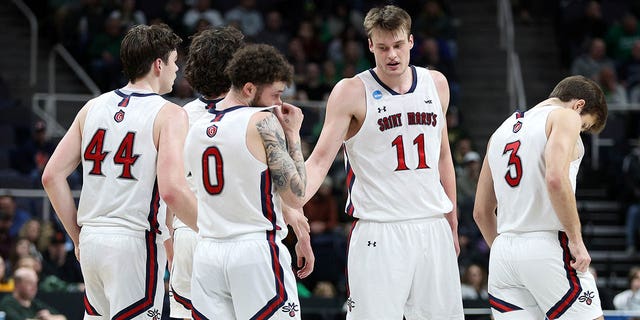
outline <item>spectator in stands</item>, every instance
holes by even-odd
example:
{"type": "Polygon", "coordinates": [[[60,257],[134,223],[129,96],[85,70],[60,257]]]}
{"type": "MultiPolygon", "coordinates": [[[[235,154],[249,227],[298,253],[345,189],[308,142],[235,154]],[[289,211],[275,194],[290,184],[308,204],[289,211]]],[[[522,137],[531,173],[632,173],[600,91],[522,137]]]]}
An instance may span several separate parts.
{"type": "Polygon", "coordinates": [[[1,256],[0,259],[0,293],[9,293],[13,292],[14,288],[14,280],[12,276],[11,278],[8,271],[7,273],[7,265],[5,261],[1,256]]]}
{"type": "Polygon", "coordinates": [[[468,151],[463,158],[463,165],[461,170],[457,172],[457,192],[458,212],[459,228],[463,228],[467,229],[472,241],[477,241],[480,237],[480,232],[473,219],[473,211],[476,189],[482,164],[482,160],[479,154],[474,151],[468,151]]]}
{"type": "Polygon", "coordinates": [[[602,67],[599,73],[597,81],[602,88],[605,94],[605,99],[608,105],[622,104],[628,104],[628,99],[627,92],[625,88],[619,81],[616,73],[614,68],[610,67],[602,67]]]}
{"type": "Polygon", "coordinates": [[[629,203],[626,214],[626,249],[628,254],[636,254],[637,233],[640,228],[640,147],[634,147],[624,158],[622,164],[622,174],[624,185],[624,189],[627,193],[625,199],[627,203],[629,203]]]}
{"type": "Polygon", "coordinates": [[[571,69],[571,75],[581,75],[596,80],[603,67],[615,68],[615,62],[606,55],[606,43],[600,38],[592,38],[589,44],[588,51],[579,56],[572,62],[571,69]]]}
{"type": "Polygon", "coordinates": [[[571,57],[575,57],[593,38],[604,38],[608,29],[608,25],[603,17],[600,3],[595,0],[591,0],[585,5],[583,14],[569,22],[566,43],[569,47],[571,57]]]}
{"type": "Polygon", "coordinates": [[[16,201],[14,197],[10,195],[0,195],[0,219],[11,218],[11,225],[9,231],[9,235],[14,238],[17,237],[19,232],[22,227],[28,220],[32,218],[31,214],[27,211],[23,209],[18,207],[16,201]]]}
{"type": "Polygon", "coordinates": [[[318,31],[313,21],[311,20],[304,20],[299,24],[298,29],[296,36],[300,41],[303,49],[307,58],[311,61],[315,62],[319,62],[323,61],[326,53],[326,49],[324,45],[320,40],[318,31]]]}
{"type": "Polygon", "coordinates": [[[168,0],[164,8],[164,10],[160,18],[160,20],[170,26],[174,31],[177,34],[183,39],[187,39],[189,32],[184,24],[184,18],[186,11],[185,4],[184,0],[168,0]]]}
{"type": "Polygon", "coordinates": [[[618,61],[624,61],[630,56],[633,43],[637,40],[640,40],[640,25],[638,24],[637,17],[628,12],[623,16],[620,24],[613,25],[609,30],[606,36],[607,46],[612,57],[618,61]]]}
{"type": "Polygon", "coordinates": [[[629,103],[636,103],[640,102],[640,40],[636,40],[633,44],[631,51],[631,56],[625,61],[620,64],[619,71],[618,73],[622,83],[626,86],[629,94],[629,103]]]}
{"type": "Polygon", "coordinates": [[[64,315],[59,314],[57,310],[36,298],[38,290],[38,277],[36,273],[33,269],[25,268],[19,268],[14,272],[15,288],[13,294],[5,296],[0,303],[0,310],[4,310],[6,314],[6,320],[20,320],[31,319],[54,320],[67,320],[64,315]]]}
{"type": "MultiPolygon", "coordinates": [[[[11,254],[9,263],[13,266],[17,265],[18,261],[23,258],[33,258],[41,262],[42,260],[42,255],[39,251],[35,250],[35,248],[29,240],[25,238],[18,238],[16,242],[11,254]]],[[[15,270],[15,266],[13,269],[15,270]]]]}
{"type": "Polygon", "coordinates": [[[30,139],[19,145],[11,154],[10,160],[12,168],[23,174],[27,175],[31,173],[33,169],[37,167],[36,160],[36,154],[42,151],[42,155],[50,156],[55,148],[55,143],[47,136],[47,127],[46,122],[39,120],[34,124],[30,139]]]}
{"type": "Polygon", "coordinates": [[[240,0],[237,6],[226,12],[225,19],[227,22],[234,21],[239,21],[240,30],[250,39],[254,39],[256,35],[260,33],[264,28],[264,24],[261,11],[260,13],[256,8],[256,0],[240,0]]]}
{"type": "Polygon", "coordinates": [[[93,37],[98,33],[104,29],[104,21],[110,12],[103,3],[103,1],[97,0],[85,0],[69,5],[64,11],[61,29],[61,38],[63,43],[83,66],[87,62],[85,53],[93,37]]]}
{"type": "MultiPolygon", "coordinates": [[[[332,87],[323,81],[319,63],[309,62],[306,66],[306,70],[303,81],[297,85],[298,95],[300,100],[322,101],[327,99],[329,93],[332,87]]],[[[306,120],[306,113],[305,118],[306,120]]]]}
{"type": "Polygon", "coordinates": [[[123,86],[126,82],[121,72],[120,53],[121,42],[124,37],[124,29],[122,26],[122,21],[118,13],[113,13],[104,21],[104,28],[94,37],[90,43],[88,52],[90,61],[90,73],[102,92],[106,92],[123,86]]]}
{"type": "Polygon", "coordinates": [[[143,24],[147,24],[147,19],[145,13],[142,11],[137,9],[136,4],[136,0],[121,0],[119,8],[113,10],[110,14],[111,17],[115,17],[119,18],[123,31],[135,25],[143,24]]]}
{"type": "Polygon", "coordinates": [[[64,232],[58,229],[51,237],[47,249],[43,254],[43,266],[41,276],[42,278],[46,278],[50,276],[54,276],[68,284],[66,289],[70,291],[77,291],[78,285],[84,282],[79,263],[77,260],[73,251],[67,250],[66,246],[67,240],[64,232]]]}
{"type": "Polygon", "coordinates": [[[461,279],[462,300],[484,300],[488,301],[488,290],[487,285],[488,279],[486,270],[483,267],[476,263],[472,263],[464,269],[461,279]]]}
{"type": "Polygon", "coordinates": [[[224,25],[225,22],[221,15],[218,11],[211,8],[211,0],[196,0],[194,5],[186,12],[183,19],[183,23],[187,29],[188,32],[192,34],[196,33],[197,24],[200,19],[204,19],[208,21],[211,25],[215,27],[224,25]]]}
{"type": "Polygon", "coordinates": [[[437,0],[428,0],[424,2],[422,9],[415,20],[415,29],[420,37],[434,37],[438,39],[444,39],[451,40],[455,38],[455,28],[451,18],[445,11],[437,0]]]}
{"type": "Polygon", "coordinates": [[[472,141],[471,137],[467,135],[462,135],[458,140],[453,147],[452,152],[453,161],[457,172],[462,170],[464,163],[464,156],[469,152],[474,150],[472,141]]]}
{"type": "Polygon", "coordinates": [[[287,51],[287,47],[290,37],[289,33],[283,28],[282,16],[280,12],[276,10],[273,10],[266,13],[265,18],[266,24],[262,31],[255,36],[255,41],[261,43],[269,44],[277,48],[281,53],[285,54],[287,51]]]}
{"type": "Polygon", "coordinates": [[[629,289],[625,290],[614,297],[613,302],[614,305],[617,310],[640,310],[640,294],[637,293],[640,289],[640,267],[635,266],[630,269],[628,276],[628,281],[629,289]]]}
{"type": "Polygon", "coordinates": [[[33,250],[40,251],[42,247],[41,248],[42,225],[39,219],[32,218],[25,223],[18,233],[18,237],[26,239],[33,245],[33,250]]]}

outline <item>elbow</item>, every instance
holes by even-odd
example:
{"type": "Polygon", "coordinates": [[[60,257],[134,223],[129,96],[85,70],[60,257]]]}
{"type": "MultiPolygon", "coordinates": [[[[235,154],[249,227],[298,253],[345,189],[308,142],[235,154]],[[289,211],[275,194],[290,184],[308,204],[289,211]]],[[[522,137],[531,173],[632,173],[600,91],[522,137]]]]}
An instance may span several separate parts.
{"type": "Polygon", "coordinates": [[[55,174],[46,168],[45,169],[42,175],[41,182],[44,188],[46,189],[50,187],[54,184],[55,178],[55,174]]]}
{"type": "Polygon", "coordinates": [[[545,181],[549,192],[557,192],[561,190],[563,185],[564,180],[566,179],[560,172],[554,171],[548,171],[545,176],[545,181]]]}
{"type": "Polygon", "coordinates": [[[481,210],[475,209],[473,211],[473,218],[476,224],[479,225],[483,222],[484,214],[481,210]]]}

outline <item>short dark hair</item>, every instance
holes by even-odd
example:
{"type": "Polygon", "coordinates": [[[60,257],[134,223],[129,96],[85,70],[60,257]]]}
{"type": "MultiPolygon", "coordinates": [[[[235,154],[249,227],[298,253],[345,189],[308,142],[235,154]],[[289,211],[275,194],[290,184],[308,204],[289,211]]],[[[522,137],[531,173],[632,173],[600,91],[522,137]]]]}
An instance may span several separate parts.
{"type": "Polygon", "coordinates": [[[566,77],[558,83],[550,94],[548,98],[557,98],[564,102],[570,101],[574,99],[582,99],[586,102],[580,114],[589,114],[594,116],[595,120],[594,124],[586,131],[592,133],[598,133],[603,130],[607,120],[608,109],[604,93],[598,84],[594,81],[586,77],[579,75],[566,77]]]}
{"type": "Polygon", "coordinates": [[[192,37],[185,67],[185,77],[192,87],[201,94],[211,97],[216,97],[221,95],[229,90],[231,83],[228,76],[224,72],[225,68],[237,50],[244,45],[244,36],[238,29],[228,26],[224,27],[211,28],[203,30],[192,37]]]}
{"type": "Polygon", "coordinates": [[[182,40],[179,36],[174,33],[170,27],[165,24],[155,24],[150,26],[146,25],[137,25],[128,30],[122,42],[120,53],[120,57],[122,62],[124,75],[133,83],[138,79],[142,78],[149,72],[151,65],[156,59],[160,58],[163,62],[167,63],[171,52],[176,51],[182,40]]]}
{"type": "Polygon", "coordinates": [[[256,85],[270,84],[279,81],[285,82],[288,86],[291,84],[293,76],[293,67],[288,63],[286,59],[277,49],[270,45],[262,44],[252,44],[240,49],[236,52],[226,68],[225,72],[229,78],[233,87],[238,88],[242,88],[245,84],[250,82],[256,85]]]}

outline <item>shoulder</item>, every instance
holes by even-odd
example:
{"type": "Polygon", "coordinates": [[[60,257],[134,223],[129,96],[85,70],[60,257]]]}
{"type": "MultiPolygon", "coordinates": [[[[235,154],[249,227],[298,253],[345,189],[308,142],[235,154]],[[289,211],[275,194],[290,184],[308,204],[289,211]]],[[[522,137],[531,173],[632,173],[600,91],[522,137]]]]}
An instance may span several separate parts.
{"type": "Polygon", "coordinates": [[[429,73],[435,84],[439,91],[441,87],[449,89],[448,88],[448,82],[446,77],[440,72],[436,70],[428,70],[429,73]]]}
{"type": "Polygon", "coordinates": [[[361,79],[356,76],[351,78],[345,78],[339,81],[334,87],[330,95],[330,99],[335,103],[344,104],[348,103],[350,104],[354,101],[361,99],[364,99],[364,95],[365,89],[364,83],[361,79]]]}
{"type": "Polygon", "coordinates": [[[577,111],[567,108],[558,108],[551,111],[548,115],[547,122],[552,125],[559,123],[560,124],[565,124],[569,126],[576,126],[581,127],[581,118],[577,111]]]}

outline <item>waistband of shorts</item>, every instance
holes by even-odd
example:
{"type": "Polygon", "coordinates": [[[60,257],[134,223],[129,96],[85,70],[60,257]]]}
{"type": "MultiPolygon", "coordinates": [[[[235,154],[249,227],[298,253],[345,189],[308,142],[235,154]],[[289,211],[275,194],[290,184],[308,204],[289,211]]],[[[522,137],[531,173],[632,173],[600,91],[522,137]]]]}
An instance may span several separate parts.
{"type": "Polygon", "coordinates": [[[358,223],[364,222],[365,223],[388,224],[413,224],[428,223],[436,221],[445,218],[445,214],[438,214],[440,215],[436,215],[427,217],[413,219],[403,220],[382,221],[372,220],[358,219],[358,223]]]}
{"type": "MultiPolygon", "coordinates": [[[[145,238],[146,230],[135,230],[127,228],[122,227],[110,226],[94,226],[84,225],[81,229],[81,234],[101,234],[118,235],[122,235],[134,237],[138,238],[143,239],[145,238]]],[[[158,242],[163,238],[159,233],[157,236],[158,242]]]]}
{"type": "MultiPolygon", "coordinates": [[[[250,233],[231,236],[222,238],[210,237],[205,237],[199,236],[199,240],[205,241],[216,242],[233,242],[237,241],[260,240],[267,240],[266,232],[253,232],[255,233],[250,233]]],[[[281,240],[280,236],[276,234],[276,240],[281,240]]]]}
{"type": "Polygon", "coordinates": [[[554,239],[558,239],[558,233],[561,231],[533,231],[531,232],[505,232],[500,234],[499,236],[508,237],[531,238],[541,238],[554,239]]]}

